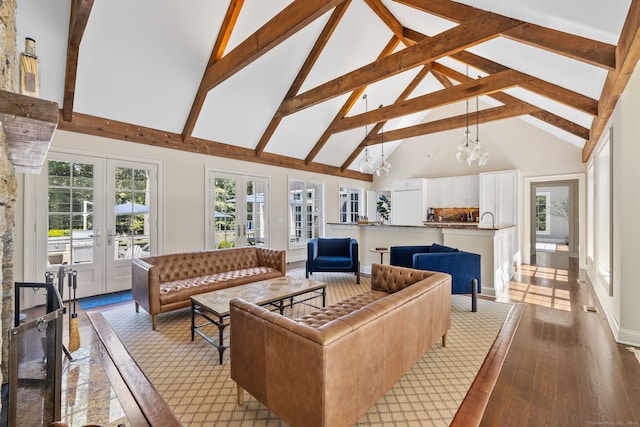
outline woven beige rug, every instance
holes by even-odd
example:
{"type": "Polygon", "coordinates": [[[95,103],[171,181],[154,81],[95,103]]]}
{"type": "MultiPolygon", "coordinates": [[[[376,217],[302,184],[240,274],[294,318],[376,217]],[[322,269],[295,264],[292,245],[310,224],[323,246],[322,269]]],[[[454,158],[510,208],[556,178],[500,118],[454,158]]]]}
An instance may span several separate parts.
{"type": "MultiPolygon", "coordinates": [[[[280,426],[285,425],[276,415],[249,395],[245,394],[245,406],[239,407],[236,403],[236,387],[229,374],[229,350],[224,351],[224,364],[218,365],[218,350],[197,335],[193,343],[190,338],[190,308],[160,315],[157,331],[151,331],[151,317],[142,311],[136,314],[132,305],[126,305],[101,312],[142,370],[185,426],[280,426]]],[[[452,324],[446,349],[439,342],[356,424],[366,426],[386,426],[391,424],[411,426],[449,426],[513,305],[482,300],[478,300],[478,312],[471,313],[470,297],[454,295],[452,299],[452,324]]],[[[327,305],[370,288],[369,278],[362,276],[360,285],[356,285],[354,275],[330,273],[315,273],[312,279],[327,282],[327,305]]],[[[296,305],[293,313],[285,311],[285,315],[296,316],[311,309],[302,305],[296,305]]],[[[303,270],[296,270],[290,275],[305,275],[303,270]]]]}

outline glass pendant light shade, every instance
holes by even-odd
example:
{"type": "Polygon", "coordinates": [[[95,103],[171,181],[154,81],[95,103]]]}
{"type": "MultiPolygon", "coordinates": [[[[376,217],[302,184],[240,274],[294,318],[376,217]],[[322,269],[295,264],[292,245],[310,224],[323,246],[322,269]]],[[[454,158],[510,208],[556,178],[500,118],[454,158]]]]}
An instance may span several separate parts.
{"type": "Polygon", "coordinates": [[[361,173],[370,174],[374,172],[375,168],[375,164],[373,159],[369,154],[368,147],[366,147],[365,150],[363,158],[359,161],[358,166],[359,169],[361,173]]]}
{"type": "Polygon", "coordinates": [[[470,154],[472,148],[470,136],[470,131],[467,129],[465,136],[462,142],[458,144],[456,151],[456,159],[461,162],[466,162],[470,154]]]}
{"type": "Polygon", "coordinates": [[[391,168],[391,164],[385,161],[383,156],[382,159],[375,171],[376,176],[385,176],[389,174],[391,168]]]}
{"type": "MultiPolygon", "coordinates": [[[[470,137],[469,122],[469,99],[466,100],[466,126],[465,135],[463,141],[456,146],[456,159],[460,162],[466,162],[470,167],[477,166],[483,166],[487,164],[489,155],[486,149],[480,145],[479,136],[479,105],[478,97],[476,97],[476,138],[474,142],[470,137]]],[[[468,79],[468,65],[466,75],[468,79]]]]}
{"type": "MultiPolygon", "coordinates": [[[[381,158],[380,162],[376,168],[375,173],[376,176],[385,176],[389,174],[391,168],[391,164],[385,160],[384,151],[384,126],[382,126],[381,131],[381,158]]],[[[382,103],[379,108],[383,107],[382,103]]]]}

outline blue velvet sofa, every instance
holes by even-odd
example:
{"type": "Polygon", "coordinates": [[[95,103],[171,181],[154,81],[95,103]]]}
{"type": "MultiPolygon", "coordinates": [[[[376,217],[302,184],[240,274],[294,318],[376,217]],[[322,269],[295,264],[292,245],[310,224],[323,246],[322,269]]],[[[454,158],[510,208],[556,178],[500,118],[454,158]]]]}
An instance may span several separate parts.
{"type": "Polygon", "coordinates": [[[390,246],[390,264],[403,267],[448,273],[452,276],[452,294],[472,294],[472,312],[477,311],[477,293],[481,291],[481,262],[480,255],[473,253],[461,251],[458,249],[436,244],[425,246],[390,246]]]}
{"type": "Polygon", "coordinates": [[[352,272],[356,274],[357,283],[360,283],[360,269],[358,247],[358,243],[356,239],[346,238],[315,238],[310,240],[307,245],[306,277],[315,272],[352,272]]]}

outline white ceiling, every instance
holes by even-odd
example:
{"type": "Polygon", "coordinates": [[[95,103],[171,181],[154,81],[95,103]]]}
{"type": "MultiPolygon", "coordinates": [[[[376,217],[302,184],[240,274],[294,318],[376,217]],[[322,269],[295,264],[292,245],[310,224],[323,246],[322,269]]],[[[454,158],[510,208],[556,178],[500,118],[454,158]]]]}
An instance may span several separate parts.
{"type": "MultiPolygon", "coordinates": [[[[80,47],[74,102],[75,112],[180,134],[183,130],[230,0],[191,0],[184,2],[169,0],[95,0],[80,47]]],[[[330,16],[331,10],[210,91],[207,95],[192,135],[198,138],[251,149],[255,148],[330,16]]],[[[616,45],[630,5],[630,0],[603,1],[599,0],[467,0],[460,3],[540,25],[616,45]]],[[[363,0],[353,1],[299,92],[303,92],[374,61],[394,34],[363,0]]],[[[25,36],[36,39],[41,75],[41,97],[62,104],[63,100],[70,4],[71,0],[17,0],[18,51],[22,51],[25,36]]],[[[469,51],[501,64],[595,99],[600,98],[607,70],[505,38],[498,38],[473,47],[469,51]]],[[[285,117],[267,144],[265,152],[304,160],[350,95],[345,94],[285,117]]],[[[245,0],[226,51],[230,51],[292,2],[281,0],[245,0]]],[[[381,1],[404,27],[432,36],[457,25],[391,0],[381,1]]],[[[332,135],[313,161],[339,167],[363,140],[366,131],[363,127],[332,135]]],[[[367,86],[368,111],[394,102],[418,72],[416,68],[367,86]]],[[[592,116],[522,88],[504,91],[589,129],[592,116]]],[[[384,126],[385,132],[429,120],[429,110],[391,120],[384,126]]],[[[583,147],[584,139],[527,116],[528,121],[569,143],[583,147]]],[[[444,89],[430,74],[412,94],[410,98],[444,89]]],[[[462,73],[466,72],[465,64],[444,57],[439,62],[462,73]]],[[[365,101],[358,100],[348,115],[364,113],[365,101]]],[[[384,143],[387,155],[401,141],[384,143]]],[[[468,74],[473,78],[487,74],[471,68],[468,74]]],[[[483,96],[482,108],[497,102],[483,96]]],[[[374,157],[379,155],[380,144],[371,147],[374,157]]],[[[460,111],[464,111],[464,103],[459,103],[460,111]]]]}

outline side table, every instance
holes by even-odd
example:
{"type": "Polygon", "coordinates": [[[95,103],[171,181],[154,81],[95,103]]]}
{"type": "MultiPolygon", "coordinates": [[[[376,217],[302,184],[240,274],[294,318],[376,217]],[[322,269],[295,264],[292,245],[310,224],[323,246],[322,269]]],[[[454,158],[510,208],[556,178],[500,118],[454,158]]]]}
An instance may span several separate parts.
{"type": "Polygon", "coordinates": [[[385,247],[378,247],[370,249],[369,250],[369,251],[375,253],[379,253],[380,255],[380,263],[383,264],[384,262],[383,263],[384,254],[390,252],[389,248],[385,247]]]}

